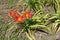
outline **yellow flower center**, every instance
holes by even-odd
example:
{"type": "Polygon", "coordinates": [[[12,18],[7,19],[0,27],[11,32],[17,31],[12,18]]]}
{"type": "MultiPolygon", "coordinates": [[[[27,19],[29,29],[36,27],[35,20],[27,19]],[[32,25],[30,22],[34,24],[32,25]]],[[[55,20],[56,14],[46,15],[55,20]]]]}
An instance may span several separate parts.
{"type": "Polygon", "coordinates": [[[28,17],[28,14],[26,14],[26,17],[28,17]]]}
{"type": "Polygon", "coordinates": [[[18,18],[18,21],[21,21],[21,18],[18,18]]]}

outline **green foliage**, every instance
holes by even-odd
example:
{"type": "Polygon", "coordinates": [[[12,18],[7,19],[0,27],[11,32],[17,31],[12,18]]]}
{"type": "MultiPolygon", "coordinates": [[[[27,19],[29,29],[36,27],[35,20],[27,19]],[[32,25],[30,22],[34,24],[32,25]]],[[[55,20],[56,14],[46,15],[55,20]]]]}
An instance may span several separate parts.
{"type": "Polygon", "coordinates": [[[60,0],[27,0],[29,1],[26,0],[28,5],[30,8],[31,10],[31,7],[34,11],[35,12],[32,19],[37,21],[37,24],[39,25],[31,25],[30,27],[34,29],[45,29],[47,32],[47,29],[49,33],[50,31],[50,34],[52,30],[52,34],[54,34],[58,31],[60,30],[60,26],[59,28],[60,24],[59,26],[60,22],[59,19],[60,21],[60,5],[59,4],[60,0]],[[44,7],[46,7],[47,4],[47,6],[52,5],[55,11],[55,13],[46,13],[45,15],[44,10],[45,12],[44,7]],[[47,27],[47,25],[48,25],[51,24],[51,27],[47,27]],[[49,29],[50,30],[48,30],[48,29],[49,29]]]}

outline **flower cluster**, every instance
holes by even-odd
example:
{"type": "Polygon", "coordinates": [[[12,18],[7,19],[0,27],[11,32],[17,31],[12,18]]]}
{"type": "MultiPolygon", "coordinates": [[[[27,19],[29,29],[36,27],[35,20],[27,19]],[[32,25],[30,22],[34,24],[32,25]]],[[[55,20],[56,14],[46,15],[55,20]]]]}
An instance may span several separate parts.
{"type": "Polygon", "coordinates": [[[14,15],[15,17],[17,13],[18,15],[18,10],[16,9],[14,10],[9,12],[8,15],[11,19],[14,15]]]}
{"type": "Polygon", "coordinates": [[[11,19],[13,16],[15,18],[14,21],[15,22],[19,23],[23,23],[25,19],[31,18],[31,16],[32,16],[30,11],[27,11],[22,14],[24,15],[20,15],[18,10],[16,9],[14,10],[9,12],[8,15],[11,19]]]}

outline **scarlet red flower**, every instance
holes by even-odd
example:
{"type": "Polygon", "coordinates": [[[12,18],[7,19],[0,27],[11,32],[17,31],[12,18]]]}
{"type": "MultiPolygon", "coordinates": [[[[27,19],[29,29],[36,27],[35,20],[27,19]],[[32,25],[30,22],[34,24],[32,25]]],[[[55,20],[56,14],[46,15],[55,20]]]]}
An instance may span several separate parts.
{"type": "Polygon", "coordinates": [[[28,11],[24,13],[24,16],[27,18],[31,18],[31,16],[32,16],[30,11],[28,11]]]}
{"type": "Polygon", "coordinates": [[[18,10],[16,9],[14,10],[9,12],[8,15],[10,17],[15,16],[18,12],[18,10]]]}
{"type": "Polygon", "coordinates": [[[20,23],[24,22],[24,16],[16,16],[14,21],[18,23],[20,23]]]}
{"type": "Polygon", "coordinates": [[[12,11],[14,12],[13,13],[17,14],[18,12],[18,10],[16,9],[12,11]]]}

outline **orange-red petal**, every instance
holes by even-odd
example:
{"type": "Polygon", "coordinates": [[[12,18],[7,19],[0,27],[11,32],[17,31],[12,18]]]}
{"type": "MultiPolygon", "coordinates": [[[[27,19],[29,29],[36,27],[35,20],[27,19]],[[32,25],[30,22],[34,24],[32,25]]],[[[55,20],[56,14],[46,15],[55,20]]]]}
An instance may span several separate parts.
{"type": "Polygon", "coordinates": [[[24,13],[25,18],[31,18],[32,15],[30,11],[28,11],[24,13]]]}
{"type": "Polygon", "coordinates": [[[11,17],[15,15],[12,11],[8,13],[8,16],[11,17]]]}
{"type": "Polygon", "coordinates": [[[17,14],[18,13],[18,9],[13,10],[14,13],[17,14]]]}
{"type": "Polygon", "coordinates": [[[16,16],[14,21],[18,23],[20,23],[24,22],[24,17],[22,16],[16,16]]]}
{"type": "Polygon", "coordinates": [[[16,15],[18,12],[18,10],[16,9],[14,10],[9,12],[8,15],[9,17],[16,16],[16,15]]]}

